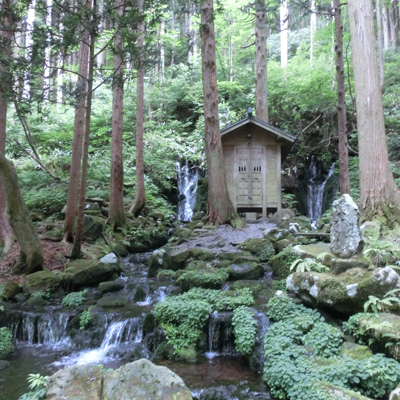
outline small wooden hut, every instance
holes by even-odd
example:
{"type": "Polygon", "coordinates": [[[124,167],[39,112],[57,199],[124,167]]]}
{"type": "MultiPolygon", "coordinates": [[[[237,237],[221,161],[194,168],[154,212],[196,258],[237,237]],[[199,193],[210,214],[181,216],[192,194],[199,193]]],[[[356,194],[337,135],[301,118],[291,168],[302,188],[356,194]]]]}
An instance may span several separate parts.
{"type": "Polygon", "coordinates": [[[221,136],[228,189],[232,201],[238,212],[260,212],[264,218],[267,212],[281,210],[281,163],[287,156],[294,141],[295,137],[284,132],[253,116],[250,109],[247,117],[221,130],[221,136]]]}

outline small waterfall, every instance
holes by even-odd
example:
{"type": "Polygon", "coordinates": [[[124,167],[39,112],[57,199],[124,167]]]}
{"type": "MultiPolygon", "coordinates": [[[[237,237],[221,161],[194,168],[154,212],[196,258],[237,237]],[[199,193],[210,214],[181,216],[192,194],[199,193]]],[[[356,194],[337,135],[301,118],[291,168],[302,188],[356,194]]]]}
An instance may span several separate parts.
{"type": "Polygon", "coordinates": [[[195,206],[196,198],[197,185],[199,174],[199,170],[195,167],[190,167],[187,158],[183,166],[178,162],[176,162],[177,175],[178,189],[179,193],[178,212],[178,219],[182,221],[190,221],[193,215],[193,210],[195,206]]]}
{"type": "Polygon", "coordinates": [[[270,327],[271,323],[267,315],[263,312],[258,311],[254,309],[257,323],[257,339],[255,347],[253,351],[256,356],[251,357],[251,367],[253,371],[257,371],[261,375],[263,370],[265,360],[264,349],[264,341],[265,335],[270,327]]]}
{"type": "Polygon", "coordinates": [[[309,178],[309,182],[307,186],[307,203],[308,217],[313,221],[315,221],[321,217],[323,212],[323,208],[325,187],[327,182],[334,172],[334,168],[335,164],[332,164],[330,168],[327,176],[325,180],[321,181],[322,174],[320,166],[314,156],[311,157],[311,162],[308,169],[309,178]]]}
{"type": "Polygon", "coordinates": [[[234,338],[232,320],[233,312],[214,312],[210,317],[208,324],[207,341],[207,350],[205,354],[206,358],[212,358],[221,355],[232,355],[236,354],[234,346],[234,338]]]}
{"type": "Polygon", "coordinates": [[[86,350],[76,353],[74,353],[69,356],[62,358],[60,362],[53,363],[57,366],[76,365],[83,365],[95,363],[101,363],[112,360],[115,357],[123,357],[135,352],[141,355],[139,357],[149,357],[147,351],[142,344],[143,336],[143,316],[139,317],[131,318],[121,321],[115,321],[110,324],[104,336],[101,346],[96,349],[86,350]]]}
{"type": "Polygon", "coordinates": [[[13,336],[17,341],[24,342],[30,345],[40,345],[49,346],[56,348],[69,347],[71,343],[70,339],[67,335],[67,326],[71,315],[64,313],[58,313],[54,314],[50,312],[46,314],[22,313],[21,318],[14,321],[11,325],[11,329],[13,336]]]}

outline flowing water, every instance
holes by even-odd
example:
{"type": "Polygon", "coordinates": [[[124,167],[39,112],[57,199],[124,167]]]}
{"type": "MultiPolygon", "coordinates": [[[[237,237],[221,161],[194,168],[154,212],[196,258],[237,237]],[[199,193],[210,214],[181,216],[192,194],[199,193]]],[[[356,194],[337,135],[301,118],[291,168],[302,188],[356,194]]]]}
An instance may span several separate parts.
{"type": "MultiPolygon", "coordinates": [[[[146,316],[157,302],[164,300],[166,296],[177,289],[174,285],[156,281],[147,277],[146,255],[139,254],[130,257],[125,263],[124,274],[119,278],[126,284],[121,294],[130,304],[121,312],[110,311],[96,314],[97,324],[93,332],[76,330],[76,336],[69,336],[73,322],[74,311],[67,312],[65,308],[53,304],[36,313],[20,310],[16,307],[10,312],[8,323],[17,344],[17,350],[9,368],[0,371],[0,399],[16,400],[27,390],[26,378],[29,373],[52,374],[64,366],[88,364],[92,363],[101,364],[108,368],[116,368],[125,363],[141,358],[152,358],[156,344],[153,333],[145,331],[144,324],[146,316]],[[94,336],[89,339],[84,335],[94,336]]],[[[211,391],[218,393],[220,399],[232,400],[271,399],[260,376],[252,372],[246,360],[235,352],[231,312],[219,312],[211,315],[207,328],[207,338],[202,358],[195,363],[168,361],[160,362],[181,376],[194,395],[199,400],[211,391]]],[[[260,343],[270,323],[265,314],[255,311],[259,325],[260,343]]],[[[89,296],[96,298],[96,289],[91,289],[89,296]]]]}
{"type": "Polygon", "coordinates": [[[308,168],[308,176],[309,182],[307,186],[307,201],[308,217],[312,220],[310,221],[315,221],[321,217],[324,211],[324,204],[325,188],[329,178],[333,175],[334,171],[334,164],[332,164],[329,170],[328,174],[324,180],[322,174],[321,167],[316,158],[312,155],[310,164],[308,168]]]}
{"type": "Polygon", "coordinates": [[[186,158],[184,165],[176,161],[177,177],[179,195],[178,210],[177,209],[178,217],[179,221],[190,221],[193,215],[193,210],[195,206],[196,200],[197,183],[199,176],[199,171],[197,167],[190,166],[190,164],[186,158]]]}

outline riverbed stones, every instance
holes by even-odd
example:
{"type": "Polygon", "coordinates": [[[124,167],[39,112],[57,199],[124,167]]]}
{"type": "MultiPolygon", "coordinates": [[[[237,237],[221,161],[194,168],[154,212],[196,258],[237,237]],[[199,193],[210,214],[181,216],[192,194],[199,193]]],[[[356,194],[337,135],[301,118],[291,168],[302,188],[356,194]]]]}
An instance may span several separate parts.
{"type": "Polygon", "coordinates": [[[233,264],[228,267],[227,271],[229,274],[229,280],[237,281],[238,280],[257,280],[261,278],[264,274],[264,269],[261,264],[252,262],[247,263],[239,264],[233,264]]]}
{"type": "Polygon", "coordinates": [[[260,262],[267,262],[274,254],[275,256],[275,251],[271,241],[265,238],[251,238],[246,240],[238,246],[239,249],[244,250],[249,252],[260,260],[260,262]]]}
{"type": "Polygon", "coordinates": [[[331,245],[330,247],[333,254],[341,258],[349,258],[361,252],[364,245],[359,225],[359,211],[357,206],[349,194],[345,194],[333,203],[333,210],[331,218],[331,226],[330,235],[331,245]]]}
{"type": "Polygon", "coordinates": [[[382,297],[389,291],[400,287],[400,277],[394,270],[389,267],[372,270],[367,270],[360,268],[352,268],[339,275],[334,275],[326,273],[317,273],[313,272],[297,273],[291,274],[286,281],[286,287],[288,292],[296,296],[307,304],[323,308],[330,309],[349,315],[363,311],[363,306],[371,293],[378,297],[382,297]]]}
{"type": "Polygon", "coordinates": [[[39,291],[43,291],[47,290],[54,291],[58,289],[65,279],[65,275],[62,273],[54,273],[47,270],[43,270],[30,274],[26,275],[24,283],[24,291],[28,293],[33,293],[39,291]]]}
{"type": "Polygon", "coordinates": [[[98,365],[74,366],[65,368],[52,375],[49,379],[46,392],[48,400],[129,400],[133,399],[150,400],[187,400],[192,399],[191,393],[180,377],[165,367],[157,366],[145,359],[141,359],[125,365],[116,370],[107,370],[98,365]]]}
{"type": "Polygon", "coordinates": [[[5,282],[4,284],[0,285],[0,299],[7,301],[13,300],[15,296],[22,291],[22,288],[17,283],[11,282],[5,282]]]}

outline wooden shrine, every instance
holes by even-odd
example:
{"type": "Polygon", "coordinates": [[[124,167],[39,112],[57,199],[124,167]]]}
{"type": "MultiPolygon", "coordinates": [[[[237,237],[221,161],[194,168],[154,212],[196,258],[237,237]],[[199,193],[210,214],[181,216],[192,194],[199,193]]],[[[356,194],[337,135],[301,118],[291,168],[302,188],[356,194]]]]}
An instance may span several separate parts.
{"type": "Polygon", "coordinates": [[[295,137],[284,132],[255,117],[249,112],[247,117],[221,130],[221,136],[228,189],[232,201],[238,212],[260,212],[264,218],[267,212],[281,210],[281,164],[287,156],[294,141],[295,137]]]}

